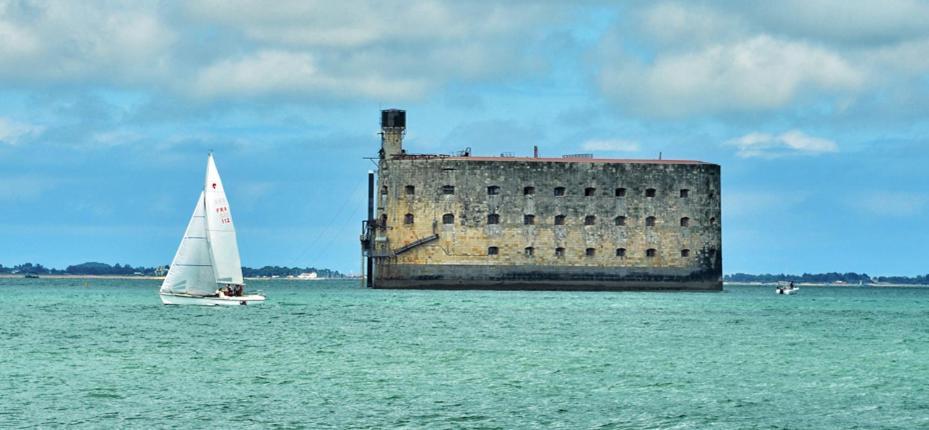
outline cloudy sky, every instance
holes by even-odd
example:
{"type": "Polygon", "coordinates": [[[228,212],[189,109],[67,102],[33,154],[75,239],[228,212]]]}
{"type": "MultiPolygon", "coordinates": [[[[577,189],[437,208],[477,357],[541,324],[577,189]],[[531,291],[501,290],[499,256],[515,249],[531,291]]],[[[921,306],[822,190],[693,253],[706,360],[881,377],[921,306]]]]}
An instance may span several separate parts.
{"type": "Polygon", "coordinates": [[[244,265],[310,265],[357,272],[359,229],[365,206],[365,175],[378,148],[379,109],[396,106],[408,110],[408,151],[450,153],[470,146],[475,154],[528,153],[538,144],[544,156],[590,151],[604,157],[697,159],[722,164],[725,273],[863,271],[873,275],[927,273],[927,258],[920,250],[929,232],[929,3],[903,0],[872,1],[685,2],[411,1],[402,2],[328,1],[190,0],[182,2],[60,1],[0,1],[0,264],[39,262],[59,268],[87,260],[153,266],[170,262],[199,191],[208,150],[213,149],[229,193],[244,265]]]}

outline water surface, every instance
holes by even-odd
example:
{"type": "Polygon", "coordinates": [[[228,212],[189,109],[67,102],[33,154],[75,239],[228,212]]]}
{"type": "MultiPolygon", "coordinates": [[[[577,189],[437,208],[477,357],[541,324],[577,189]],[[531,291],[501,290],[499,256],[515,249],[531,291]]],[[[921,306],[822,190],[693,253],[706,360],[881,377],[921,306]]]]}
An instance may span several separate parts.
{"type": "Polygon", "coordinates": [[[929,428],[929,288],[803,288],[797,296],[776,296],[770,287],[727,286],[724,293],[671,293],[396,291],[364,290],[354,281],[253,281],[249,287],[263,289],[270,299],[262,306],[217,308],[162,306],[157,297],[158,280],[106,280],[0,279],[0,428],[36,427],[325,428],[667,428],[692,429],[799,428],[929,428]]]}

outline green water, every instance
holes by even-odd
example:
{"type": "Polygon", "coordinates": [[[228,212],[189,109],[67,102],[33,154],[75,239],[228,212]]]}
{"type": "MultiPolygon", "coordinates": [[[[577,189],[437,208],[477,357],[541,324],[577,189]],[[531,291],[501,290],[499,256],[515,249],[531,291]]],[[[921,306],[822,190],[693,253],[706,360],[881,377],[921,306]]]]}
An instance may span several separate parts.
{"type": "Polygon", "coordinates": [[[727,287],[725,293],[619,293],[376,291],[360,289],[356,282],[250,282],[250,288],[264,289],[270,300],[263,306],[216,308],[162,306],[157,298],[158,281],[0,279],[0,427],[187,428],[683,428],[703,429],[788,428],[929,428],[929,289],[803,288],[797,296],[776,296],[769,287],[727,287]]]}

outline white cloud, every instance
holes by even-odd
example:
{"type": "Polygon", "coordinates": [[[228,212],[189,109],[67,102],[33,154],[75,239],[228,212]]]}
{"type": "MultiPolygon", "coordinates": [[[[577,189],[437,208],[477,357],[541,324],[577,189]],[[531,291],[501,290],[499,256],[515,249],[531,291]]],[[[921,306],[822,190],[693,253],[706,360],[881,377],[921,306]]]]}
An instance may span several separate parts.
{"type": "Polygon", "coordinates": [[[550,32],[552,23],[567,19],[562,5],[541,2],[514,5],[436,0],[414,0],[399,6],[359,0],[332,1],[278,1],[272,7],[260,0],[196,0],[184,3],[147,3],[50,1],[37,3],[0,1],[0,77],[7,85],[84,84],[170,92],[204,98],[280,96],[306,98],[320,97],[342,99],[364,98],[386,100],[415,98],[451,82],[517,77],[540,70],[542,41],[550,32]]]}
{"type": "Polygon", "coordinates": [[[619,152],[635,152],[640,150],[640,147],[638,143],[633,141],[621,139],[594,139],[586,141],[582,146],[583,151],[596,151],[619,152]]]}
{"type": "Polygon", "coordinates": [[[737,156],[744,158],[777,158],[792,155],[815,155],[825,153],[838,152],[838,146],[834,141],[807,135],[797,130],[793,130],[776,135],[755,132],[744,135],[726,142],[726,144],[737,147],[737,156]]]}
{"type": "Polygon", "coordinates": [[[91,5],[77,2],[51,1],[31,4],[10,2],[0,3],[0,76],[10,81],[33,82],[66,82],[147,83],[170,76],[169,65],[171,50],[176,39],[175,34],[161,19],[154,5],[139,4],[101,4],[91,5]]]}
{"type": "Polygon", "coordinates": [[[239,96],[281,95],[287,96],[310,94],[346,95],[372,97],[405,98],[419,96],[425,91],[425,84],[409,79],[389,80],[382,76],[359,74],[338,76],[322,70],[313,56],[307,53],[270,50],[259,52],[244,58],[233,60],[222,60],[203,69],[199,72],[194,85],[197,94],[203,97],[215,97],[224,95],[239,96]]]}
{"type": "Polygon", "coordinates": [[[5,144],[15,145],[21,143],[28,138],[38,136],[44,129],[43,127],[19,122],[2,117],[0,117],[0,144],[7,143],[5,144]]]}
{"type": "Polygon", "coordinates": [[[677,49],[718,43],[725,40],[734,40],[747,34],[747,23],[737,15],[703,5],[693,4],[665,3],[659,3],[639,11],[637,21],[640,28],[643,33],[666,49],[677,49]]]}
{"type": "Polygon", "coordinates": [[[629,20],[618,20],[602,40],[598,48],[599,69],[596,74],[601,91],[624,110],[645,116],[668,117],[707,116],[731,113],[782,112],[786,109],[807,108],[838,113],[894,108],[905,112],[911,103],[905,97],[889,98],[887,94],[911,94],[925,92],[924,77],[929,68],[929,3],[912,0],[890,0],[883,2],[856,0],[787,0],[780,2],[671,2],[645,3],[639,8],[632,8],[629,20]],[[880,107],[875,107],[874,99],[881,100],[880,107]]]}
{"type": "Polygon", "coordinates": [[[851,206],[879,216],[889,216],[904,217],[920,215],[929,207],[929,194],[899,191],[885,190],[883,191],[872,191],[864,193],[860,196],[849,202],[851,206]]]}
{"type": "Polygon", "coordinates": [[[810,93],[849,90],[853,90],[864,84],[864,74],[842,57],[832,52],[803,42],[784,40],[765,35],[761,35],[733,43],[714,45],[691,51],[659,53],[649,65],[627,58],[614,66],[600,71],[600,87],[609,95],[630,109],[660,116],[675,116],[747,110],[766,110],[782,107],[799,99],[810,93]]]}

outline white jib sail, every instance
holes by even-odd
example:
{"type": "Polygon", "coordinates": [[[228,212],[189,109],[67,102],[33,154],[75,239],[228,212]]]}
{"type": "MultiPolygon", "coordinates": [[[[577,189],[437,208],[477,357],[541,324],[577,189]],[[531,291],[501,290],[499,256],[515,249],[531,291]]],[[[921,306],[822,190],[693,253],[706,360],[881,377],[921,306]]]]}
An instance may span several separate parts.
{"type": "Polygon", "coordinates": [[[240,258],[237,246],[236,235],[229,206],[219,174],[211,153],[208,159],[205,186],[205,197],[206,223],[213,263],[215,282],[221,284],[244,284],[242,275],[240,258]]]}
{"type": "Polygon", "coordinates": [[[212,265],[206,228],[204,193],[201,192],[191,218],[166,277],[161,287],[161,293],[187,294],[199,296],[214,294],[216,289],[216,284],[212,265]]]}

